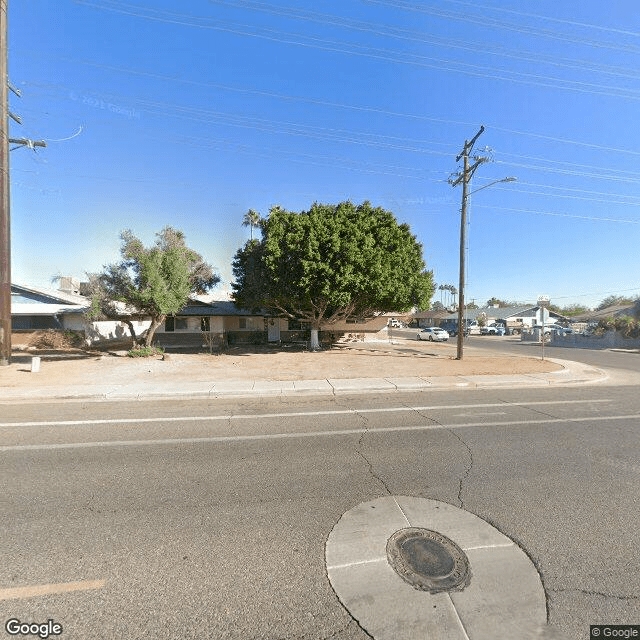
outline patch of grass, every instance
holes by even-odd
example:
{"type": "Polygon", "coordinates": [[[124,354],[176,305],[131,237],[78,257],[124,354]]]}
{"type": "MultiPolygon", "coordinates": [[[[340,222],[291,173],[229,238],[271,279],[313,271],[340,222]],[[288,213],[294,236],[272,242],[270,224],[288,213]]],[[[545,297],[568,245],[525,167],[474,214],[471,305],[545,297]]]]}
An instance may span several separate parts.
{"type": "Polygon", "coordinates": [[[127,355],[130,357],[148,357],[156,355],[161,355],[165,352],[162,348],[154,346],[150,347],[135,347],[128,351],[127,355]]]}

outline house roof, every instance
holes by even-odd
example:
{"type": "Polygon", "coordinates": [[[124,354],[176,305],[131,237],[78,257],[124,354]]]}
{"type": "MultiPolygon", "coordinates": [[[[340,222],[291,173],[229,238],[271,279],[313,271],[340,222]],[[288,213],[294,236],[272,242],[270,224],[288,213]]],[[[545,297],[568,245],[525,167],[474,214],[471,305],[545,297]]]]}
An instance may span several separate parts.
{"type": "Polygon", "coordinates": [[[192,300],[175,315],[186,316],[260,316],[269,315],[264,312],[253,313],[250,311],[238,308],[232,301],[224,300],[219,300],[208,303],[196,300],[192,300]]]}
{"type": "Polygon", "coordinates": [[[596,321],[611,316],[634,315],[634,311],[635,305],[622,304],[624,305],[613,305],[597,311],[591,311],[571,317],[575,321],[581,322],[596,321]]]}
{"type": "Polygon", "coordinates": [[[426,311],[422,311],[412,314],[412,317],[416,319],[425,319],[429,318],[440,319],[446,319],[451,315],[446,311],[438,311],[428,310],[426,311]]]}
{"type": "Polygon", "coordinates": [[[35,303],[18,303],[12,302],[11,307],[11,316],[51,316],[60,314],[81,313],[87,310],[88,306],[33,302],[35,303]]]}
{"type": "MultiPolygon", "coordinates": [[[[11,293],[16,296],[20,296],[32,300],[36,303],[50,304],[79,305],[83,306],[88,305],[89,301],[86,297],[57,290],[30,285],[28,286],[16,283],[11,283],[11,293]]],[[[31,304],[27,302],[23,304],[31,304]]]]}

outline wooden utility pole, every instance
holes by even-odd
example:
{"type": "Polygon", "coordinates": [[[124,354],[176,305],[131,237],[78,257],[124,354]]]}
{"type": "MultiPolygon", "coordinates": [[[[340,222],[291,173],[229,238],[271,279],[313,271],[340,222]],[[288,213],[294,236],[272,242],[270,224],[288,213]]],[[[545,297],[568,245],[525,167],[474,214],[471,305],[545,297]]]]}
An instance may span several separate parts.
{"type": "Polygon", "coordinates": [[[462,182],[463,189],[462,193],[460,239],[460,261],[458,311],[457,360],[463,359],[463,343],[465,330],[464,321],[464,310],[465,300],[464,296],[465,276],[465,257],[467,214],[468,184],[476,169],[484,162],[489,160],[485,157],[476,157],[473,165],[469,166],[469,155],[477,139],[485,131],[482,125],[478,132],[471,141],[465,141],[462,152],[455,158],[458,163],[462,157],[464,162],[462,173],[457,175],[449,181],[451,185],[455,187],[462,182]]]}
{"type": "Polygon", "coordinates": [[[9,88],[19,97],[21,93],[9,83],[8,72],[8,0],[0,0],[0,366],[10,365],[11,353],[11,249],[10,222],[10,195],[9,144],[16,144],[15,148],[26,146],[32,149],[48,146],[44,140],[35,141],[25,138],[9,138],[9,118],[22,125],[21,118],[9,111],[8,98],[9,88]]]}
{"type": "Polygon", "coordinates": [[[6,366],[10,364],[11,352],[11,279],[10,224],[9,174],[8,87],[9,89],[7,60],[8,56],[8,31],[7,22],[8,0],[0,0],[0,366],[6,366]]]}

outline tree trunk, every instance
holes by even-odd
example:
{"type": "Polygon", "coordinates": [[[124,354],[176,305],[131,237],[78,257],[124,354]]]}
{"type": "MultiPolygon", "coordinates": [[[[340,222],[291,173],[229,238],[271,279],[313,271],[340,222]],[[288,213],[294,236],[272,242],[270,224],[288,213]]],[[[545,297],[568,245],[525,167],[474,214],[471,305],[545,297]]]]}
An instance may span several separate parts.
{"type": "Polygon", "coordinates": [[[151,347],[155,332],[160,325],[165,321],[166,315],[162,315],[153,319],[150,326],[147,332],[145,340],[145,347],[151,347]]]}
{"type": "Polygon", "coordinates": [[[134,329],[133,322],[130,320],[125,320],[124,322],[126,323],[129,328],[131,335],[133,346],[134,348],[139,346],[139,341],[134,329]]]}
{"type": "Polygon", "coordinates": [[[312,351],[316,351],[320,349],[318,334],[319,334],[319,328],[311,328],[310,337],[310,348],[312,351]]]}

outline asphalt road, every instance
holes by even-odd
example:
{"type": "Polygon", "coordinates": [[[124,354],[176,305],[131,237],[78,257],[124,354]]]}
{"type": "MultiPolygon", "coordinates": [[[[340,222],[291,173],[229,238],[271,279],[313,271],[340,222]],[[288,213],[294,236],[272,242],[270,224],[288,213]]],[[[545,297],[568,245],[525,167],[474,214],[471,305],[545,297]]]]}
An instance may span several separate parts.
{"type": "Polygon", "coordinates": [[[640,578],[638,574],[640,449],[639,442],[640,398],[634,387],[599,386],[547,389],[437,392],[330,398],[247,401],[192,400],[121,403],[40,403],[0,407],[3,502],[0,508],[0,620],[62,623],[62,639],[111,638],[363,639],[369,637],[342,606],[328,584],[323,547],[331,530],[342,514],[361,502],[389,494],[417,496],[444,501],[479,515],[522,546],[540,571],[548,600],[549,620],[571,639],[587,639],[589,624],[640,622],[640,578]]]}
{"type": "MultiPolygon", "coordinates": [[[[545,357],[572,360],[599,367],[640,372],[640,352],[629,352],[606,349],[590,349],[555,346],[552,342],[545,344],[544,351],[545,357]]],[[[522,341],[519,337],[505,336],[469,336],[464,343],[465,348],[504,352],[509,354],[526,355],[540,358],[542,353],[541,343],[522,341]]]]}

